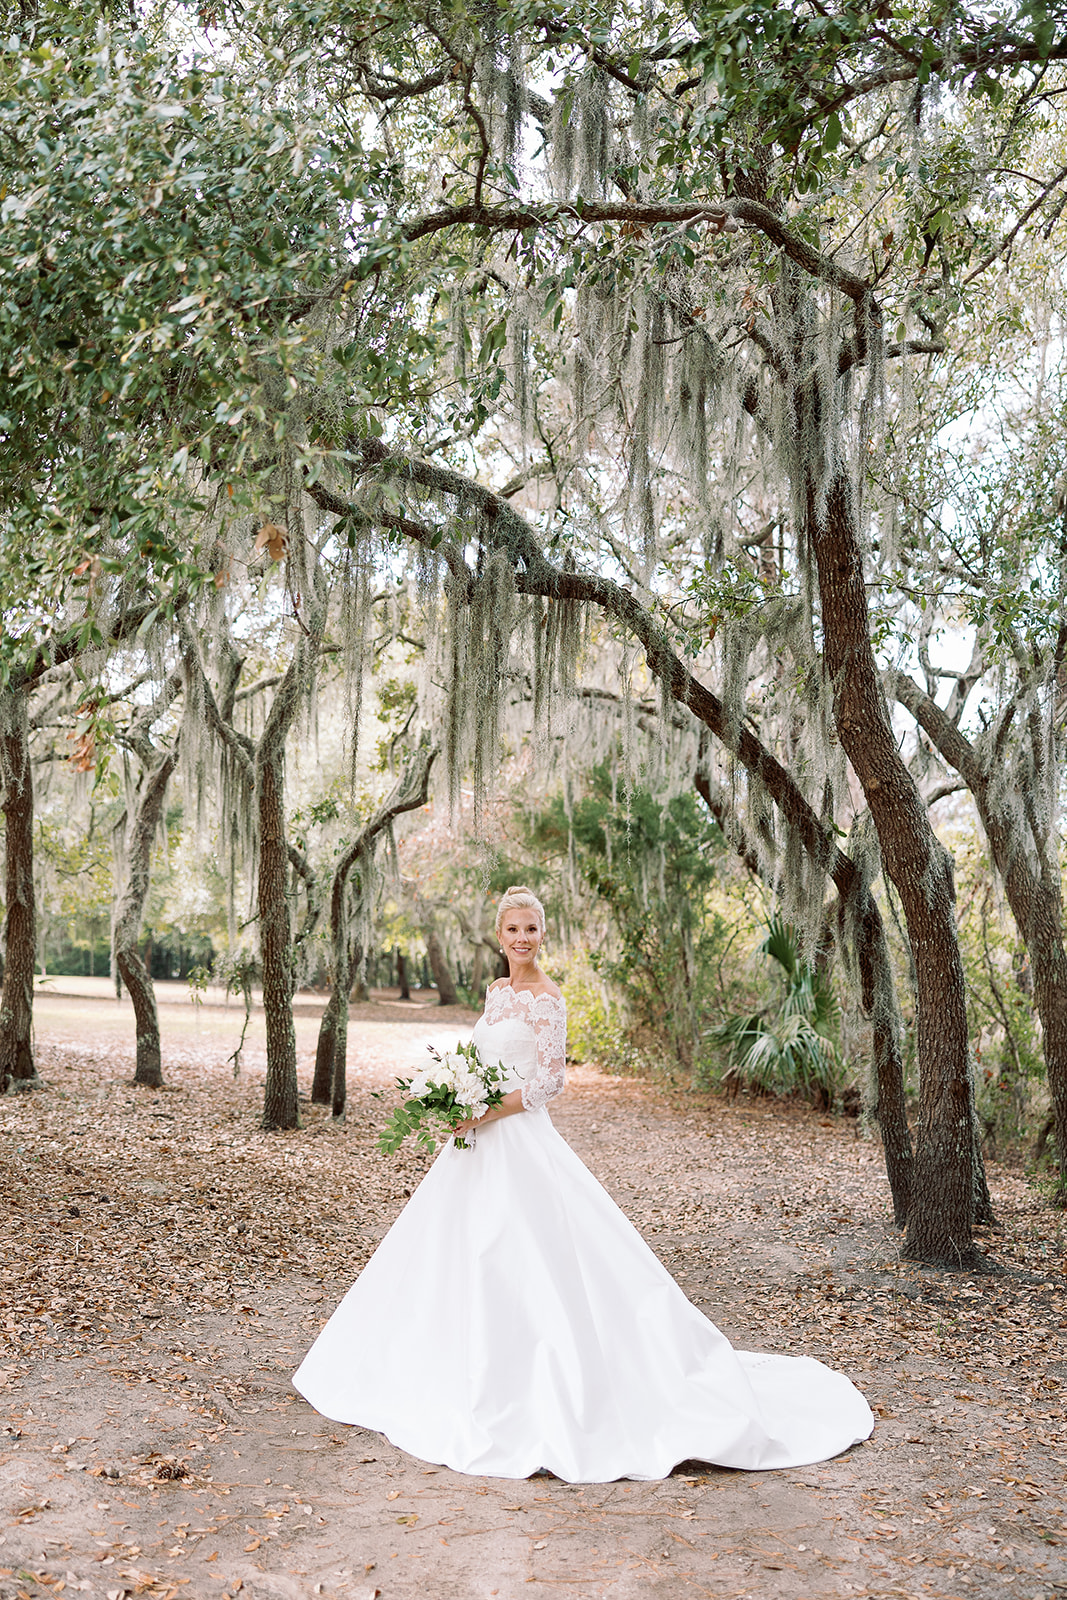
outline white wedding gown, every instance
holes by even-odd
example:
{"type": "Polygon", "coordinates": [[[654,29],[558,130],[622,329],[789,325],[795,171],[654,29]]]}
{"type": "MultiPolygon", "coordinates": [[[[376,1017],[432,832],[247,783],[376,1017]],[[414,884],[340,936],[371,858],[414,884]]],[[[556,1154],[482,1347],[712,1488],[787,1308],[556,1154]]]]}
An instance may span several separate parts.
{"type": "Polygon", "coordinates": [[[848,1379],[810,1358],[738,1352],[685,1295],[613,1201],[552,1125],[544,1104],[564,1087],[565,1013],[562,1001],[506,987],[491,989],[473,1037],[483,1058],[508,1065],[507,1090],[521,1086],[527,1110],[479,1128],[474,1149],[446,1146],[296,1372],[293,1384],[325,1417],[380,1432],[411,1455],[470,1474],[522,1479],[544,1468],[569,1483],[661,1478],[688,1458],[743,1469],[785,1468],[825,1460],[870,1435],[874,1421],[866,1401],[848,1379]]]}

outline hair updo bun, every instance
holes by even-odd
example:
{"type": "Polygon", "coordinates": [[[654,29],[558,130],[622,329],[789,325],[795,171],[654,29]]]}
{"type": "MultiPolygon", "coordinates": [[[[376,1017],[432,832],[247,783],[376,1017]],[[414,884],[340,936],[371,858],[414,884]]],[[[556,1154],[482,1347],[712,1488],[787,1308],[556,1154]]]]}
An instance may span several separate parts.
{"type": "Polygon", "coordinates": [[[514,885],[507,888],[499,904],[495,924],[496,935],[499,939],[504,917],[508,911],[516,909],[531,909],[537,912],[543,935],[546,927],[546,917],[542,903],[529,887],[522,885],[514,885]]]}

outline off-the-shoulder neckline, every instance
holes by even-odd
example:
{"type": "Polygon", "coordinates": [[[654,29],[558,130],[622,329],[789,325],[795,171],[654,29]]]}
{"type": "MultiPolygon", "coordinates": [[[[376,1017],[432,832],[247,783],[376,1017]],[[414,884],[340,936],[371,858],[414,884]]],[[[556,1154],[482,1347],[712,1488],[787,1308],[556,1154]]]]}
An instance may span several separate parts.
{"type": "Polygon", "coordinates": [[[504,994],[509,993],[515,996],[527,997],[534,1001],[549,1000],[561,1004],[565,1004],[563,995],[554,995],[551,991],[544,991],[536,993],[530,990],[517,990],[509,983],[505,983],[498,988],[491,984],[487,986],[487,994],[504,994]]]}

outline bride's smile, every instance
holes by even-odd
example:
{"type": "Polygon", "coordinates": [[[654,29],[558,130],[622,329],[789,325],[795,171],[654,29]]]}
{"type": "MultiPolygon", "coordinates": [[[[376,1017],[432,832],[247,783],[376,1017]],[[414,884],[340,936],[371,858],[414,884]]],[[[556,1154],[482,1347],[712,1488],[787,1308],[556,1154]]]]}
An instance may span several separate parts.
{"type": "Polygon", "coordinates": [[[509,963],[510,981],[531,982],[534,972],[539,972],[536,967],[537,957],[543,942],[543,933],[538,918],[528,913],[517,915],[513,913],[507,916],[501,924],[499,937],[502,949],[509,963]]]}

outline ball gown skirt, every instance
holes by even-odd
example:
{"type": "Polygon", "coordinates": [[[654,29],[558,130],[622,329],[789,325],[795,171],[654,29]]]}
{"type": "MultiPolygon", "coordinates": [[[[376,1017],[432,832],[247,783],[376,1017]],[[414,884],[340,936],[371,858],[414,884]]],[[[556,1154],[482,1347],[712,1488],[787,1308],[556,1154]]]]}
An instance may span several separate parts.
{"type": "MultiPolygon", "coordinates": [[[[317,1410],[330,1419],[376,1430],[411,1455],[470,1474],[522,1479],[544,1468],[567,1482],[659,1479],[688,1458],[741,1469],[785,1468],[828,1459],[870,1435],[874,1421],[866,1401],[847,1378],[812,1359],[736,1351],[704,1314],[692,1305],[649,1247],[554,1127],[543,1105],[480,1128],[472,1150],[447,1144],[300,1366],[293,1384],[317,1410]]],[[[537,1079],[536,1034],[524,1007],[505,1002],[512,1014],[480,1019],[473,1035],[483,1056],[508,1063],[511,1087],[537,1079]]]]}

